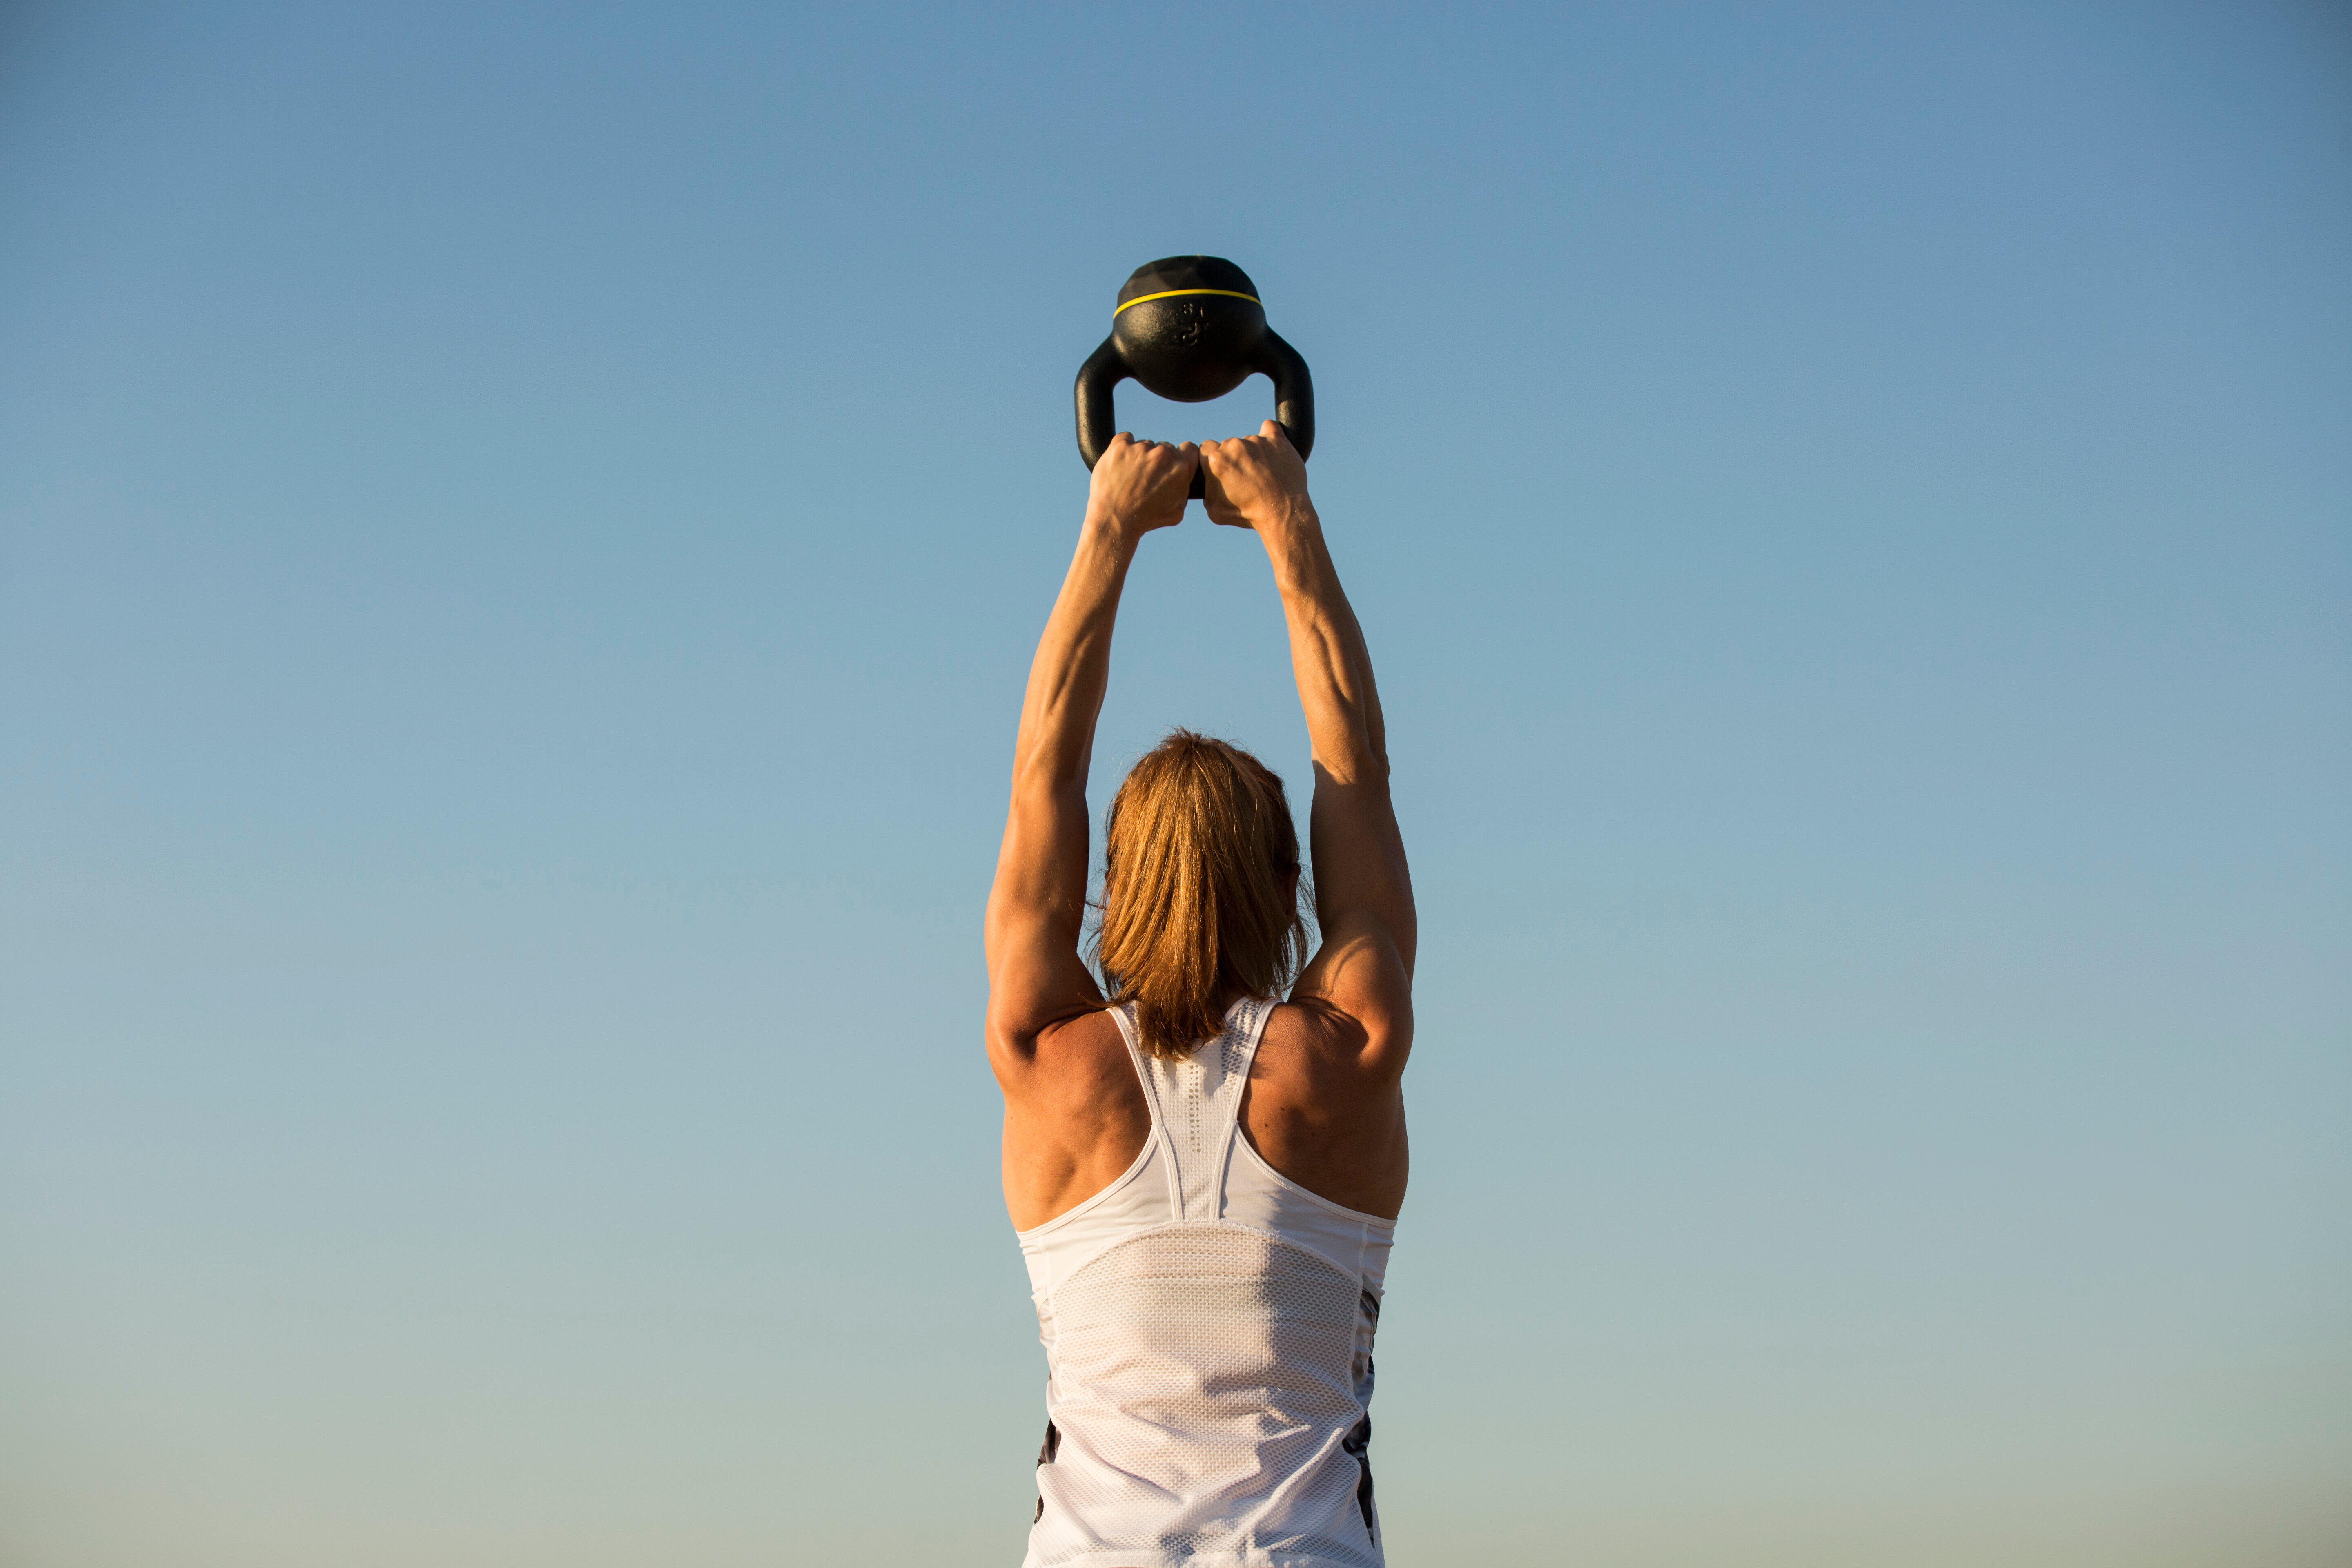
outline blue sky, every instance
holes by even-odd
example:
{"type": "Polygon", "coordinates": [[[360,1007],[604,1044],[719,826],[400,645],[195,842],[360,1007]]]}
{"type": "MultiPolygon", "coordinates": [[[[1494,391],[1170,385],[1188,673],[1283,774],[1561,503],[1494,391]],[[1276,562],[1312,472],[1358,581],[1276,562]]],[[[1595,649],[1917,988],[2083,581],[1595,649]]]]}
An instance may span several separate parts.
{"type": "MultiPolygon", "coordinates": [[[[1017,1561],[1043,1368],[996,1184],[977,933],[1023,674],[1083,500],[1068,385],[1135,264],[1196,249],[1240,261],[1318,378],[1315,486],[1379,665],[1423,918],[1413,1178],[1383,1324],[1378,1459],[1398,1563],[2335,1563],[2352,1541],[2352,24],[2326,5],[1119,9],[22,6],[0,20],[0,1555],[30,1566],[1017,1561]]],[[[1123,618],[1094,798],[1171,723],[1248,743],[1304,789],[1305,745],[1261,557],[1198,517],[1146,546],[1123,618]]],[[[1271,401],[1262,381],[1198,408],[1119,393],[1128,423],[1168,438],[1250,428],[1271,401]]]]}

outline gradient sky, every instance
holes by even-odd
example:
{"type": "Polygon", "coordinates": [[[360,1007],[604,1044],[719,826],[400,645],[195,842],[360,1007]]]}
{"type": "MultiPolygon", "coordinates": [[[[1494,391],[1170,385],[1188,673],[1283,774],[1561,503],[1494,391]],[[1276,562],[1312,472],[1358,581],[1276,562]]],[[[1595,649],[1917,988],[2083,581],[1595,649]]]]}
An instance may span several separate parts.
{"type": "MultiPolygon", "coordinates": [[[[1334,8],[73,5],[0,12],[0,1559],[13,1568],[361,1568],[1017,1563],[1042,1414],[1042,1354],[996,1183],[979,937],[1023,676],[1082,504],[1068,386],[1135,264],[1196,249],[1240,261],[1318,380],[1314,483],[1379,666],[1423,915],[1413,1174],[1383,1317],[1376,1460],[1394,1563],[2332,1567],[2352,1556],[2352,30],[2340,5],[1334,8]]],[[[1262,554],[1199,515],[1144,547],[1121,626],[1094,797],[1171,723],[1233,737],[1304,786],[1306,750],[1262,554]]],[[[1168,438],[1249,429],[1271,404],[1264,381],[1203,408],[1119,394],[1128,423],[1168,438]]]]}

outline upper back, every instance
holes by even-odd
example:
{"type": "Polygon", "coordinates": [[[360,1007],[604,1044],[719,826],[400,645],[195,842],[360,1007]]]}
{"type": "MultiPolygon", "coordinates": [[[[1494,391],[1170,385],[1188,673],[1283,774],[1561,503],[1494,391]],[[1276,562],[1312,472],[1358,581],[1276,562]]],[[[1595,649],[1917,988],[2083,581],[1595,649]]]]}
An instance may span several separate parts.
{"type": "MultiPolygon", "coordinates": [[[[1281,1176],[1344,1208],[1393,1219],[1404,1197],[1409,1163],[1402,1093],[1393,1073],[1384,1070],[1361,1026],[1326,1005],[1276,1005],[1266,1019],[1242,1096],[1240,1126],[1249,1147],[1281,1176]]],[[[1041,1032],[1029,1069],[1007,1084],[1003,1174],[1007,1205],[1016,1230],[1026,1230],[1046,1223],[1105,1190],[1137,1161],[1149,1135],[1151,1112],[1118,1022],[1110,1011],[1093,1011],[1041,1032]]]]}

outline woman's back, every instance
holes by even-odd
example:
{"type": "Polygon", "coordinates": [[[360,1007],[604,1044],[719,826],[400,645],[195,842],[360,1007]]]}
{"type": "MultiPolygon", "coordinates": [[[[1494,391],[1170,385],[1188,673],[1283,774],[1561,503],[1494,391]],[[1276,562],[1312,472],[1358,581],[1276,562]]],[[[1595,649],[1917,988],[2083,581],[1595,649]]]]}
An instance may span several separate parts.
{"type": "Polygon", "coordinates": [[[1369,1455],[1372,1345],[1393,1221],[1345,1208],[1280,1175],[1240,1131],[1240,1108],[1273,1003],[1249,998],[1232,1005],[1223,1032],[1180,1061],[1139,1050],[1129,1010],[1114,1013],[1148,1110],[1143,1147],[1118,1178],[1076,1207],[1020,1235],[1049,1365],[1047,1438],[1041,1451],[1028,1568],[1282,1563],[1371,1568],[1381,1562],[1369,1455]]]}

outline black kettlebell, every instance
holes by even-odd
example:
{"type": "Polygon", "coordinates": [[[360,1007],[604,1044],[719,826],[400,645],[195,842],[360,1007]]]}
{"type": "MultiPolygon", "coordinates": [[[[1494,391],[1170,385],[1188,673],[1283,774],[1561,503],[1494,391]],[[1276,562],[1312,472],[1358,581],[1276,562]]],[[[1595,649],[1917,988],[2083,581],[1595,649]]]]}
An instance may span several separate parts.
{"type": "MultiPolygon", "coordinates": [[[[1076,382],[1076,437],[1082,458],[1091,471],[1118,429],[1112,388],[1129,376],[1160,397],[1188,403],[1206,402],[1231,392],[1255,372],[1273,380],[1276,400],[1275,416],[1301,458],[1308,457],[1315,437],[1311,376],[1302,356],[1269,328],[1255,288],[1245,273],[1229,260],[1204,255],[1158,259],[1136,269],[1118,292],[1110,335],[1082,365],[1076,382]]],[[[1196,469],[1188,496],[1202,498],[1202,474],[1196,469]]]]}

